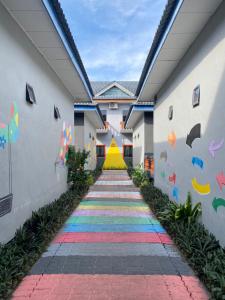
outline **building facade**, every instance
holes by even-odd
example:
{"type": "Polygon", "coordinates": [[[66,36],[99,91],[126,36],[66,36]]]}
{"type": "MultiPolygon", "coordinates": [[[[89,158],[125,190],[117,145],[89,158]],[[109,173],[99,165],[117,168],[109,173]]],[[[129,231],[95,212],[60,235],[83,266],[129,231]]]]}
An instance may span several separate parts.
{"type": "Polygon", "coordinates": [[[0,224],[0,243],[6,242],[13,237],[16,230],[31,216],[32,212],[53,201],[67,190],[67,176],[66,157],[68,146],[74,144],[74,116],[73,111],[74,99],[85,100],[91,102],[92,92],[86,74],[72,38],[64,31],[65,21],[60,13],[61,9],[59,5],[56,7],[44,5],[42,0],[35,1],[0,1],[0,79],[1,83],[0,94],[0,224]]]}
{"type": "Polygon", "coordinates": [[[224,118],[225,110],[224,103],[225,71],[225,1],[199,1],[179,1],[172,6],[167,7],[161,23],[167,24],[166,29],[159,29],[145,65],[139,87],[138,101],[146,101],[155,98],[156,102],[154,109],[154,146],[155,168],[155,185],[170,196],[172,200],[183,204],[187,197],[187,193],[191,192],[193,203],[202,202],[202,223],[213,233],[223,246],[225,245],[225,237],[223,227],[225,220],[225,194],[224,190],[225,178],[225,136],[224,132],[225,124],[224,118]]]}
{"type": "Polygon", "coordinates": [[[114,139],[122,156],[127,166],[132,163],[133,151],[133,138],[132,136],[133,132],[132,128],[125,127],[125,121],[132,103],[136,101],[136,99],[134,95],[136,90],[137,82],[128,82],[119,81],[115,82],[91,82],[94,94],[93,100],[99,107],[103,117],[105,124],[104,129],[97,129],[97,135],[96,152],[99,164],[105,160],[111,144],[114,139]]]}

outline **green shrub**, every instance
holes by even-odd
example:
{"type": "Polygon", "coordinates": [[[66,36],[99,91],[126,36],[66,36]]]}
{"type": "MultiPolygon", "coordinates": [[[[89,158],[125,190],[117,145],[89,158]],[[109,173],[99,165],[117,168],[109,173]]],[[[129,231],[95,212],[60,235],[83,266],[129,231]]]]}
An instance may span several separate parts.
{"type": "Polygon", "coordinates": [[[149,182],[149,178],[148,177],[147,172],[145,172],[141,165],[138,165],[136,168],[132,169],[132,171],[131,176],[134,183],[137,187],[139,187],[146,182],[149,182]]]}
{"type": "Polygon", "coordinates": [[[161,222],[168,232],[189,263],[196,272],[200,278],[205,284],[211,294],[211,299],[221,300],[225,298],[225,250],[220,245],[213,235],[208,232],[202,224],[196,222],[197,216],[199,213],[200,206],[198,205],[193,208],[191,206],[190,196],[188,198],[187,203],[184,204],[178,214],[179,218],[175,219],[175,213],[178,206],[169,200],[168,196],[164,194],[158,189],[154,187],[152,183],[141,185],[141,192],[144,199],[156,216],[161,216],[168,208],[170,205],[170,216],[167,218],[161,218],[161,222]],[[184,215],[186,217],[179,217],[184,215]],[[190,219],[189,216],[193,216],[190,219]]]}
{"type": "Polygon", "coordinates": [[[17,230],[13,239],[4,245],[0,245],[0,299],[10,299],[10,296],[20,281],[28,272],[33,265],[65,222],[68,217],[80,202],[89,185],[93,184],[94,178],[100,174],[101,170],[89,172],[84,171],[84,166],[87,154],[83,152],[77,152],[76,155],[77,160],[75,163],[74,158],[75,152],[74,148],[70,148],[68,167],[70,168],[68,176],[68,181],[71,185],[71,189],[60,196],[60,198],[32,213],[31,218],[27,220],[21,228],[17,230]],[[79,183],[74,183],[74,179],[78,179],[79,183]],[[85,177],[86,181],[82,182],[85,177]],[[92,177],[94,173],[96,176],[92,177]]]}
{"type": "Polygon", "coordinates": [[[76,151],[74,146],[69,146],[68,154],[68,158],[67,162],[68,170],[67,183],[69,184],[70,188],[70,189],[78,191],[83,189],[85,185],[86,189],[88,186],[88,178],[89,174],[84,168],[86,162],[89,154],[90,153],[84,150],[82,151],[76,151]]]}
{"type": "Polygon", "coordinates": [[[183,204],[176,204],[178,203],[168,201],[167,208],[159,214],[159,220],[167,222],[171,221],[175,221],[182,220],[188,222],[188,224],[193,223],[191,222],[196,222],[201,213],[201,203],[197,203],[193,208],[192,205],[191,195],[189,192],[185,203],[183,204]]]}

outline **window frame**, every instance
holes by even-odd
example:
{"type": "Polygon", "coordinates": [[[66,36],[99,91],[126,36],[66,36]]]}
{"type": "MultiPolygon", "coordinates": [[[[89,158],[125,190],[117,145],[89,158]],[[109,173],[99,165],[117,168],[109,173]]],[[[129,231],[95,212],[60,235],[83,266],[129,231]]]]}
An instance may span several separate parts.
{"type": "Polygon", "coordinates": [[[105,160],[106,154],[106,145],[96,145],[96,157],[99,158],[104,158],[105,160]],[[97,147],[103,148],[104,150],[104,155],[102,156],[98,156],[97,149],[97,147]]]}
{"type": "Polygon", "coordinates": [[[131,144],[124,144],[123,147],[123,158],[133,158],[133,145],[131,144]],[[132,156],[125,156],[125,147],[128,147],[132,149],[132,156]]]}

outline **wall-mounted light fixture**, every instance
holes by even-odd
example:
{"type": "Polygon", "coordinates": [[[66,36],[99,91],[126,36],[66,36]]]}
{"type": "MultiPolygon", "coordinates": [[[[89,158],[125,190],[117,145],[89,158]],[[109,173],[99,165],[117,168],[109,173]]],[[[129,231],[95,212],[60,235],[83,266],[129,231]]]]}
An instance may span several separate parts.
{"type": "Polygon", "coordinates": [[[199,85],[195,87],[193,91],[192,100],[192,106],[195,107],[199,105],[200,103],[200,85],[199,85]]]}
{"type": "Polygon", "coordinates": [[[168,115],[168,119],[171,120],[173,119],[173,107],[172,104],[169,108],[168,115]]]}
{"type": "Polygon", "coordinates": [[[32,86],[27,83],[26,86],[26,101],[30,103],[31,104],[32,104],[36,103],[36,99],[34,91],[32,86]]]}
{"type": "Polygon", "coordinates": [[[55,119],[60,119],[61,118],[58,107],[54,106],[54,115],[55,119]]]}

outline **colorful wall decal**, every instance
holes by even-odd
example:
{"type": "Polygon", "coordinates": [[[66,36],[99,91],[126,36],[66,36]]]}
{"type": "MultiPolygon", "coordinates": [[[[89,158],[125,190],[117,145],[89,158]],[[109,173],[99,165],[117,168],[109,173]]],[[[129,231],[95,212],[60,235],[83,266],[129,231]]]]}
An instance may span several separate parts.
{"type": "Polygon", "coordinates": [[[215,152],[222,148],[222,147],[224,143],[224,139],[221,139],[221,141],[217,143],[216,143],[213,139],[209,145],[209,149],[208,147],[209,152],[214,159],[215,155],[215,152]]]}
{"type": "Polygon", "coordinates": [[[225,177],[223,172],[219,173],[216,177],[217,182],[219,186],[220,190],[222,190],[223,186],[224,184],[225,186],[225,177]]]}
{"type": "Polygon", "coordinates": [[[171,146],[175,147],[176,143],[176,135],[174,131],[172,131],[168,136],[168,142],[171,146]]]}
{"type": "Polygon", "coordinates": [[[202,170],[204,166],[204,164],[203,160],[198,157],[192,157],[192,162],[193,166],[195,165],[199,166],[202,170]]]}
{"type": "Polygon", "coordinates": [[[10,111],[10,119],[8,124],[0,123],[0,148],[4,149],[6,144],[9,143],[16,142],[18,138],[19,132],[19,116],[17,106],[15,102],[11,104],[10,111]]]}
{"type": "Polygon", "coordinates": [[[165,171],[161,171],[160,174],[160,175],[164,180],[166,176],[165,171]]]}
{"type": "Polygon", "coordinates": [[[223,206],[225,207],[225,199],[221,198],[216,198],[216,196],[213,200],[212,205],[215,211],[217,212],[218,207],[223,206]]]}
{"type": "Polygon", "coordinates": [[[68,149],[70,144],[72,143],[72,128],[71,126],[66,124],[66,122],[63,122],[63,129],[61,133],[60,146],[59,155],[57,163],[58,163],[62,165],[66,165],[65,164],[67,160],[68,149]]]}
{"type": "Polygon", "coordinates": [[[114,137],[112,140],[110,146],[106,155],[106,158],[103,165],[103,169],[127,169],[127,166],[124,160],[114,137]]]}
{"type": "Polygon", "coordinates": [[[198,183],[195,177],[194,179],[193,177],[192,182],[192,186],[194,190],[198,193],[202,195],[206,195],[210,193],[211,190],[210,185],[209,183],[203,185],[198,183]]]}
{"type": "Polygon", "coordinates": [[[190,148],[192,148],[192,144],[193,142],[196,138],[200,138],[201,136],[201,124],[199,123],[194,126],[193,127],[190,132],[187,136],[186,143],[190,148]]]}
{"type": "Polygon", "coordinates": [[[160,160],[164,160],[167,161],[167,151],[165,150],[166,151],[162,151],[160,154],[160,160]]]}
{"type": "Polygon", "coordinates": [[[174,186],[172,191],[172,195],[178,202],[179,196],[179,192],[178,188],[174,186]]]}
{"type": "Polygon", "coordinates": [[[169,177],[169,182],[173,183],[174,185],[176,182],[176,174],[174,173],[170,176],[169,177]]]}

